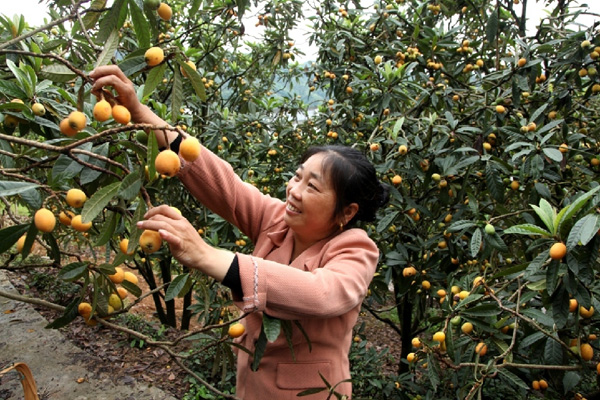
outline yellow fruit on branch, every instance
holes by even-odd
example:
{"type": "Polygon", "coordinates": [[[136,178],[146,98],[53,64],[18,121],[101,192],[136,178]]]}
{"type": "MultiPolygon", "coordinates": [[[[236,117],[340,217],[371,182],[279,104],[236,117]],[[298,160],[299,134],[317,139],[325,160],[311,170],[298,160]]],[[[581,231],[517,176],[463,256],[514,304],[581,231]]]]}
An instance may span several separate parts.
{"type": "Polygon", "coordinates": [[[129,271],[125,271],[124,274],[124,281],[127,281],[135,285],[139,284],[138,283],[138,279],[136,275],[129,271]]]}
{"type": "Polygon", "coordinates": [[[407,355],[407,360],[410,364],[411,363],[413,362],[416,361],[416,357],[417,358],[415,353],[412,352],[407,355]]]}
{"type": "Polygon", "coordinates": [[[140,237],[139,241],[140,245],[145,253],[150,254],[155,252],[159,250],[162,244],[162,239],[157,231],[149,230],[144,230],[140,237]]]}
{"type": "Polygon", "coordinates": [[[38,116],[43,116],[46,112],[46,110],[44,106],[40,103],[34,103],[31,108],[33,113],[38,116]]]}
{"type": "MultiPolygon", "coordinates": [[[[190,62],[189,60],[184,63],[186,64],[195,71],[197,70],[197,68],[195,64],[191,61],[190,62]]],[[[187,78],[189,78],[188,77],[187,73],[186,73],[184,68],[180,66],[180,71],[183,76],[187,78]]]]}
{"type": "Polygon", "coordinates": [[[171,177],[175,176],[181,167],[181,163],[179,157],[176,153],[171,150],[162,150],[157,156],[155,160],[155,165],[156,171],[160,174],[165,175],[171,177]]]}
{"type": "Polygon", "coordinates": [[[483,342],[481,342],[476,345],[475,352],[481,356],[484,356],[487,352],[487,345],[483,342]]]}
{"type": "Polygon", "coordinates": [[[403,276],[406,277],[411,277],[415,275],[416,275],[417,272],[415,268],[411,266],[410,266],[403,269],[403,276]]]}
{"type": "Polygon", "coordinates": [[[423,345],[418,337],[414,337],[411,342],[412,346],[416,348],[419,348],[423,345]]]}
{"type": "Polygon", "coordinates": [[[115,267],[115,273],[111,275],[108,276],[111,281],[116,284],[120,284],[124,279],[124,270],[120,267],[115,267]]]}
{"type": "Polygon", "coordinates": [[[164,52],[162,48],[156,47],[151,47],[146,51],[144,56],[145,58],[146,63],[150,66],[155,66],[161,63],[164,59],[164,52]]]}
{"type": "Polygon", "coordinates": [[[89,230],[92,226],[92,222],[83,223],[81,215],[77,215],[72,218],[71,222],[71,226],[76,230],[80,232],[85,232],[89,230]]]}
{"type": "Polygon", "coordinates": [[[594,353],[594,351],[592,347],[589,343],[582,343],[580,347],[580,354],[582,358],[586,361],[588,361],[592,360],[594,353]]]}
{"type": "Polygon", "coordinates": [[[122,287],[118,287],[117,289],[117,293],[121,299],[125,299],[128,295],[128,291],[124,288],[122,287]]]}
{"type": "Polygon", "coordinates": [[[579,312],[580,316],[587,319],[587,318],[591,318],[594,314],[594,307],[592,306],[588,309],[583,306],[580,306],[579,308],[579,312]]]}
{"type": "Polygon", "coordinates": [[[380,64],[383,60],[382,56],[378,55],[376,56],[375,56],[374,60],[373,60],[375,64],[376,65],[380,64]]]}
{"type": "Polygon", "coordinates": [[[86,302],[80,302],[78,306],[78,313],[83,317],[87,319],[90,317],[92,311],[92,307],[90,303],[86,302]]]}
{"type": "Polygon", "coordinates": [[[37,229],[42,232],[47,233],[52,232],[56,224],[56,218],[53,213],[49,210],[45,208],[42,208],[35,212],[34,219],[34,223],[37,229]]]}
{"type": "Polygon", "coordinates": [[[60,223],[66,226],[70,226],[71,224],[72,219],[75,215],[73,212],[69,211],[61,211],[59,214],[59,219],[60,223]]]}
{"type": "Polygon", "coordinates": [[[391,181],[393,185],[397,186],[401,184],[402,182],[402,177],[399,175],[394,175],[391,181]]]}
{"type": "Polygon", "coordinates": [[[69,120],[68,118],[64,118],[59,124],[59,126],[60,132],[69,137],[71,137],[77,134],[78,132],[77,130],[73,129],[70,125],[69,120]]]}
{"type": "Polygon", "coordinates": [[[230,326],[228,330],[228,335],[233,338],[237,338],[244,334],[245,332],[245,328],[243,324],[239,323],[235,323],[231,325],[230,326]]]}
{"type": "Polygon", "coordinates": [[[550,257],[554,260],[560,260],[564,258],[567,253],[567,248],[565,244],[561,242],[557,242],[552,245],[549,251],[549,253],[550,257]]]}
{"type": "Polygon", "coordinates": [[[87,119],[86,115],[82,112],[78,111],[74,111],[69,114],[68,119],[69,126],[74,130],[78,132],[84,129],[87,123],[87,119]]]}
{"type": "Polygon", "coordinates": [[[165,21],[169,21],[172,17],[172,11],[171,7],[167,4],[165,3],[161,3],[157,10],[159,17],[165,21]]]}
{"type": "Polygon", "coordinates": [[[189,162],[192,162],[197,159],[201,151],[201,146],[197,138],[189,136],[180,143],[179,153],[183,159],[189,162]]]}
{"type": "Polygon", "coordinates": [[[446,336],[444,332],[438,331],[440,332],[436,332],[433,336],[433,340],[437,342],[441,343],[445,341],[446,336]]]}
{"type": "Polygon", "coordinates": [[[500,105],[497,105],[496,108],[496,112],[500,114],[506,113],[505,112],[506,110],[504,106],[500,105]]]}
{"type": "Polygon", "coordinates": [[[119,310],[121,309],[123,305],[121,297],[116,293],[112,293],[109,297],[108,304],[115,310],[119,310]]]}
{"type": "Polygon", "coordinates": [[[124,125],[128,124],[131,120],[131,116],[130,112],[125,106],[117,104],[118,105],[113,106],[112,109],[112,115],[114,120],[119,123],[124,125]]]}
{"type": "Polygon", "coordinates": [[[112,115],[112,108],[109,102],[103,99],[96,103],[93,109],[93,116],[97,121],[102,122],[107,121],[112,115]]]}
{"type": "Polygon", "coordinates": [[[120,251],[124,254],[129,255],[133,255],[135,251],[135,250],[130,251],[132,252],[128,252],[129,240],[126,238],[125,238],[121,240],[119,244],[120,251]]]}
{"type": "Polygon", "coordinates": [[[465,322],[461,327],[461,331],[466,334],[468,334],[472,333],[474,328],[472,323],[468,322],[465,322]]]}
{"type": "Polygon", "coordinates": [[[517,63],[518,67],[522,67],[526,65],[527,61],[525,58],[520,58],[517,63]]]}
{"type": "Polygon", "coordinates": [[[74,189],[69,189],[66,195],[66,201],[68,205],[75,208],[79,208],[83,206],[87,199],[86,195],[83,191],[79,189],[73,188],[74,189]]]}
{"type": "Polygon", "coordinates": [[[17,240],[16,245],[16,249],[18,253],[21,253],[23,249],[25,243],[26,237],[26,235],[23,235],[17,240]]]}

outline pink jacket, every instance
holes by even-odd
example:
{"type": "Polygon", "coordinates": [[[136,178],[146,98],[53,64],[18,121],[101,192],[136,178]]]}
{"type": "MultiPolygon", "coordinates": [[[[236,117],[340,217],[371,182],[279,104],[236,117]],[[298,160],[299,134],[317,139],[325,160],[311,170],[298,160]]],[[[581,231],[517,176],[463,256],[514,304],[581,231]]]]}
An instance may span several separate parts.
{"type": "MultiPolygon", "coordinates": [[[[243,311],[252,312],[244,321],[246,332],[240,339],[240,344],[252,351],[260,332],[263,312],[275,318],[299,321],[310,340],[311,347],[294,323],[293,340],[295,361],[283,334],[273,343],[268,343],[257,372],[251,370],[252,358],[245,352],[238,352],[237,369],[237,396],[245,400],[284,399],[298,399],[297,394],[306,389],[325,386],[319,373],[332,385],[350,378],[348,355],[353,335],[352,329],[356,322],[361,305],[375,271],[379,255],[377,247],[363,229],[349,229],[313,245],[290,263],[293,247],[292,232],[283,220],[285,203],[262,193],[255,187],[240,180],[231,166],[203,147],[200,157],[193,163],[185,165],[178,176],[196,198],[214,212],[236,226],[254,242],[255,248],[252,255],[238,254],[241,283],[244,295],[243,300],[236,303],[243,311]]],[[[350,396],[352,388],[349,382],[337,386],[336,391],[350,396]]],[[[302,397],[306,399],[323,399],[327,396],[323,393],[302,397]]]]}

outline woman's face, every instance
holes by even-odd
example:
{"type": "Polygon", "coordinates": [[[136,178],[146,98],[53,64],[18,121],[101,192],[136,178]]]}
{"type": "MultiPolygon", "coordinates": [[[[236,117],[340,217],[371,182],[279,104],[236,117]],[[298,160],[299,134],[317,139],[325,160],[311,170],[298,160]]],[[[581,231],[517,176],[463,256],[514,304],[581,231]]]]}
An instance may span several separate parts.
{"type": "Polygon", "coordinates": [[[326,153],[317,153],[309,158],[297,169],[295,174],[289,182],[286,191],[286,209],[284,220],[294,232],[297,238],[306,243],[313,243],[330,235],[338,228],[339,223],[335,221],[334,214],[336,199],[329,177],[324,174],[322,165],[326,153]]]}

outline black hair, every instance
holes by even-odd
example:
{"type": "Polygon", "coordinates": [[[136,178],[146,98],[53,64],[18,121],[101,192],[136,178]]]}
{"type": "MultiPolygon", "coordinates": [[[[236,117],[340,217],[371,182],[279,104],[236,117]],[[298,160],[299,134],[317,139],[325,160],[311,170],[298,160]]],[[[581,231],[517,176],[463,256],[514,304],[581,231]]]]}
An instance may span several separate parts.
{"type": "Polygon", "coordinates": [[[323,162],[323,171],[329,178],[336,196],[336,204],[334,215],[341,216],[345,207],[353,203],[358,204],[358,211],[351,221],[347,221],[347,226],[352,226],[356,221],[371,222],[375,220],[377,210],[386,204],[389,198],[389,187],[379,181],[374,167],[364,154],[355,148],[339,145],[312,146],[302,155],[301,164],[315,154],[326,153],[323,162]]]}

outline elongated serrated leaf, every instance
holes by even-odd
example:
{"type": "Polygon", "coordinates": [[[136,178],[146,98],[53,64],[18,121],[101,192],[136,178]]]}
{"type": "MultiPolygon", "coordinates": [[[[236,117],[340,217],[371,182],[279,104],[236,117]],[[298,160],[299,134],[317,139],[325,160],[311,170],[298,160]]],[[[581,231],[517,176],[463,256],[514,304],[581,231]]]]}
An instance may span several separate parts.
{"type": "Polygon", "coordinates": [[[458,303],[456,307],[456,309],[462,308],[466,308],[469,305],[480,300],[483,296],[482,294],[471,294],[465,298],[458,303]]]}
{"type": "Polygon", "coordinates": [[[284,333],[288,347],[291,353],[292,359],[293,361],[297,361],[296,360],[292,338],[293,330],[292,322],[288,320],[281,320],[281,327],[284,333]]]}
{"type": "Polygon", "coordinates": [[[95,246],[102,246],[109,242],[112,237],[114,237],[114,234],[121,215],[118,213],[112,212],[108,212],[107,214],[108,223],[103,224],[101,230],[100,228],[100,233],[95,243],[95,246]]]}
{"type": "Polygon", "coordinates": [[[22,235],[26,233],[30,226],[30,224],[24,224],[20,225],[14,225],[0,230],[0,254],[3,253],[12,247],[22,235]]]}
{"type": "Polygon", "coordinates": [[[206,102],[206,94],[204,84],[201,77],[198,72],[181,60],[178,61],[180,65],[186,73],[187,77],[190,81],[197,95],[201,101],[206,102]]]}
{"type": "Polygon", "coordinates": [[[390,224],[394,221],[399,212],[397,211],[385,215],[384,217],[379,220],[377,227],[377,232],[382,232],[387,229],[390,224]]]}
{"type": "Polygon", "coordinates": [[[540,115],[541,116],[543,114],[548,106],[548,103],[544,103],[531,114],[530,121],[536,121],[540,115]]]}
{"type": "Polygon", "coordinates": [[[126,0],[115,0],[112,5],[112,6],[108,12],[103,14],[104,16],[100,22],[99,31],[97,37],[97,43],[104,43],[107,39],[113,30],[120,27],[119,21],[121,12],[124,8],[126,9],[124,2],[126,0]]]}
{"type": "Polygon", "coordinates": [[[76,296],[66,308],[62,316],[56,319],[50,323],[45,326],[45,329],[58,329],[63,327],[67,325],[79,316],[78,311],[78,306],[81,301],[81,297],[76,296]]]}
{"type": "Polygon", "coordinates": [[[532,205],[531,206],[542,221],[546,226],[550,232],[554,232],[554,220],[556,215],[555,210],[545,199],[540,199],[540,206],[532,205]]]}
{"type": "Polygon", "coordinates": [[[264,329],[264,323],[258,338],[255,343],[255,346],[253,358],[252,365],[251,369],[254,371],[258,370],[258,367],[263,356],[266,348],[267,342],[267,338],[264,329]]]}
{"type": "Polygon", "coordinates": [[[95,66],[95,68],[101,66],[110,64],[111,60],[119,46],[119,29],[114,29],[110,34],[105,42],[104,47],[102,51],[98,56],[95,66]]]}
{"type": "Polygon", "coordinates": [[[563,389],[565,394],[572,390],[574,388],[578,385],[581,379],[581,377],[579,373],[573,371],[569,371],[564,374],[563,379],[563,389]]]}
{"type": "Polygon", "coordinates": [[[58,276],[62,280],[70,282],[74,281],[80,278],[88,272],[88,267],[89,263],[85,262],[75,262],[65,266],[59,271],[58,276]]]}
{"type": "Polygon", "coordinates": [[[498,11],[496,8],[494,11],[492,11],[486,25],[486,36],[487,40],[491,43],[494,42],[497,36],[498,32],[498,26],[499,22],[498,11]]]}
{"type": "MultiPolygon", "coordinates": [[[[102,171],[94,169],[88,167],[84,167],[80,174],[80,181],[82,185],[92,182],[102,175],[102,171]]],[[[108,156],[109,148],[109,143],[104,143],[100,145],[93,148],[92,151],[96,154],[104,157],[108,156]]],[[[106,162],[96,157],[90,157],[88,163],[96,166],[101,168],[105,168],[106,162]]]]}
{"type": "Polygon", "coordinates": [[[557,217],[557,231],[560,231],[563,223],[570,220],[585,204],[586,202],[600,190],[600,186],[597,186],[576,199],[574,202],[562,209],[559,213],[557,217]]]}
{"type": "Polygon", "coordinates": [[[533,235],[539,235],[548,237],[552,236],[551,232],[544,229],[536,225],[532,224],[522,224],[518,225],[515,225],[506,229],[504,232],[506,234],[512,234],[533,235]]]}
{"type": "Polygon", "coordinates": [[[543,148],[542,150],[545,155],[552,160],[556,162],[561,162],[563,158],[563,154],[557,149],[553,148],[543,148]]]}
{"type": "Polygon", "coordinates": [[[544,354],[544,360],[546,365],[561,365],[563,360],[563,349],[559,342],[552,338],[548,338],[545,345],[544,354]]]}
{"type": "Polygon", "coordinates": [[[474,257],[479,253],[482,241],[482,233],[481,229],[477,228],[473,233],[470,244],[470,250],[472,257],[474,257]]]}
{"type": "Polygon", "coordinates": [[[125,279],[122,283],[121,281],[121,286],[123,287],[130,293],[136,297],[139,297],[142,293],[141,289],[136,285],[133,283],[126,280],[125,279]]]}
{"type": "Polygon", "coordinates": [[[486,164],[485,174],[486,184],[491,197],[498,202],[504,202],[504,185],[501,178],[499,171],[495,167],[491,161],[486,164]]]}
{"type": "Polygon", "coordinates": [[[172,124],[176,124],[179,118],[181,105],[182,107],[183,97],[182,76],[179,69],[175,69],[173,73],[173,82],[171,94],[171,118],[172,124]]]}
{"type": "Polygon", "coordinates": [[[145,97],[152,93],[157,86],[162,82],[164,75],[165,71],[167,67],[166,62],[156,66],[151,69],[146,80],[143,93],[143,97],[145,97]]]}
{"type": "Polygon", "coordinates": [[[116,271],[115,266],[109,263],[104,263],[97,266],[96,267],[97,270],[102,273],[106,275],[112,275],[116,273],[116,271]]]}
{"type": "Polygon", "coordinates": [[[134,171],[126,176],[121,183],[118,192],[118,196],[126,200],[133,200],[138,194],[142,185],[142,178],[139,171],[134,171]]]}
{"type": "Polygon", "coordinates": [[[542,332],[536,332],[526,337],[521,341],[520,346],[522,348],[527,348],[546,337],[546,335],[542,332]]]}
{"type": "Polygon", "coordinates": [[[40,72],[40,78],[47,79],[55,83],[65,83],[74,79],[77,75],[71,70],[63,64],[51,64],[43,67],[40,72]]]}
{"type": "Polygon", "coordinates": [[[559,279],[558,273],[559,273],[558,263],[550,263],[546,270],[546,285],[545,289],[547,290],[549,295],[553,294],[557,287],[559,279]]]}
{"type": "MultiPolygon", "coordinates": [[[[94,27],[102,13],[100,12],[87,12],[83,17],[84,28],[89,30],[94,27]]],[[[106,7],[107,0],[93,0],[90,5],[89,10],[100,10],[106,7]]]]}
{"type": "Polygon", "coordinates": [[[508,382],[510,386],[517,386],[523,389],[528,390],[529,390],[529,387],[521,378],[509,371],[505,368],[498,369],[499,378],[506,380],[508,382]]]}
{"type": "Polygon", "coordinates": [[[150,34],[151,30],[148,21],[144,15],[143,10],[137,5],[135,1],[130,0],[129,5],[130,13],[136,37],[138,41],[138,48],[146,48],[150,47],[150,34]]]}
{"type": "Polygon", "coordinates": [[[182,297],[184,294],[183,289],[185,289],[190,278],[189,273],[179,275],[174,279],[170,283],[165,294],[165,301],[169,301],[174,299],[177,297],[182,297]]]}
{"type": "Polygon", "coordinates": [[[478,225],[474,222],[469,220],[461,220],[453,222],[448,228],[448,232],[457,232],[477,226],[478,225]]]}
{"type": "Polygon", "coordinates": [[[115,182],[102,188],[92,195],[85,203],[81,214],[83,222],[90,222],[104,209],[113,198],[117,196],[121,183],[122,182],[115,182]]]}
{"type": "Polygon", "coordinates": [[[441,383],[440,376],[440,370],[437,358],[433,357],[432,353],[427,353],[427,358],[428,368],[427,368],[429,380],[428,384],[431,384],[435,392],[437,386],[441,383]]]}
{"type": "Polygon", "coordinates": [[[142,230],[137,227],[136,223],[142,220],[145,213],[147,209],[146,205],[143,201],[139,201],[138,207],[136,209],[133,216],[132,223],[130,227],[130,234],[127,252],[129,253],[133,252],[137,248],[141,234],[142,234],[142,230]]]}
{"type": "Polygon", "coordinates": [[[152,133],[148,135],[147,153],[148,167],[148,180],[151,182],[155,180],[157,173],[156,174],[155,159],[159,152],[158,147],[158,143],[155,134],[152,133]]]}
{"type": "Polygon", "coordinates": [[[467,309],[461,313],[466,316],[477,317],[484,317],[493,316],[499,314],[497,312],[498,308],[497,304],[480,304],[482,305],[477,305],[467,309]]]}
{"type": "Polygon", "coordinates": [[[39,185],[34,183],[14,181],[0,181],[0,197],[5,197],[26,192],[32,189],[39,187],[39,185]]]}
{"type": "Polygon", "coordinates": [[[263,313],[263,328],[265,332],[268,341],[272,343],[278,338],[281,332],[281,322],[278,318],[274,318],[267,315],[263,313]]]}
{"type": "Polygon", "coordinates": [[[600,223],[600,217],[596,214],[588,214],[576,222],[571,229],[566,244],[567,248],[570,250],[580,244],[584,247],[595,236],[598,230],[598,226],[600,223]]]}

